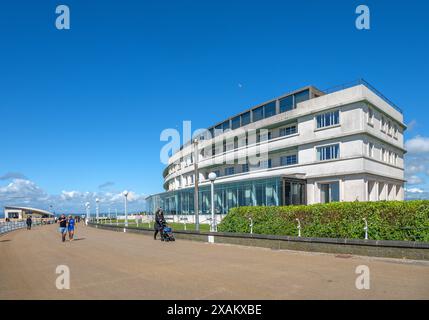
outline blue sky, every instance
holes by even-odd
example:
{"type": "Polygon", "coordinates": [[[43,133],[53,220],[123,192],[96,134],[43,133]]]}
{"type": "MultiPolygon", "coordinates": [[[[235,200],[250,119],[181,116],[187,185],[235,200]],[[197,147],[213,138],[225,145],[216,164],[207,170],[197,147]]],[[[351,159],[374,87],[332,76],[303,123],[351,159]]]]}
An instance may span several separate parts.
{"type": "Polygon", "coordinates": [[[34,204],[45,207],[54,202],[60,210],[81,210],[83,201],[98,196],[105,199],[106,206],[122,208],[121,198],[117,196],[121,190],[128,189],[134,193],[133,209],[143,206],[143,196],[162,191],[162,171],[164,167],[159,158],[160,149],[165,144],[159,139],[161,131],[167,128],[181,128],[183,120],[191,120],[194,129],[208,126],[253,105],[308,84],[324,89],[363,77],[403,109],[409,129],[405,135],[411,150],[407,156],[407,170],[409,197],[427,197],[429,189],[429,130],[425,120],[429,115],[425,102],[429,70],[427,38],[429,4],[425,1],[339,1],[208,1],[67,1],[71,14],[71,30],[55,29],[55,8],[61,1],[17,1],[5,0],[0,3],[0,133],[0,205],[12,202],[34,204]],[[367,4],[371,12],[371,30],[361,31],[355,28],[355,9],[360,4],[367,4]],[[26,199],[15,199],[16,194],[26,194],[26,199]]]}

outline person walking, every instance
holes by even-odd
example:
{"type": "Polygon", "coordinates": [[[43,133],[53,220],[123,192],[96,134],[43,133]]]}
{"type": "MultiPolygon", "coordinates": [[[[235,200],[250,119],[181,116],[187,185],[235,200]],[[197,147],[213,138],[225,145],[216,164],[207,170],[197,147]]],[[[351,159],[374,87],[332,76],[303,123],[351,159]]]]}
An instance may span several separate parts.
{"type": "Polygon", "coordinates": [[[69,241],[73,241],[74,237],[75,228],[76,222],[75,218],[71,215],[69,215],[68,223],[68,227],[69,241]]]}
{"type": "Polygon", "coordinates": [[[154,240],[156,240],[157,234],[160,233],[161,239],[162,240],[163,240],[162,233],[163,232],[162,229],[164,225],[165,222],[163,212],[161,208],[160,208],[156,211],[155,216],[155,222],[154,227],[155,231],[154,236],[154,240]]]}
{"type": "Polygon", "coordinates": [[[67,231],[67,219],[65,215],[63,213],[58,220],[59,224],[59,230],[61,234],[62,238],[62,242],[65,242],[67,231]]]}
{"type": "Polygon", "coordinates": [[[32,219],[31,216],[28,216],[26,220],[27,230],[31,230],[32,223],[32,219]]]}

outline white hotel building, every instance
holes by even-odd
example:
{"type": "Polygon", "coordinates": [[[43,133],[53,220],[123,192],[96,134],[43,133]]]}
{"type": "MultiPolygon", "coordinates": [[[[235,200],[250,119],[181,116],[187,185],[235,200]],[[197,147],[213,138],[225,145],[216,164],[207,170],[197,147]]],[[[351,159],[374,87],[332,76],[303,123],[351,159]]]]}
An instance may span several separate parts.
{"type": "MultiPolygon", "coordinates": [[[[198,149],[199,184],[199,208],[201,214],[210,213],[210,182],[207,175],[214,171],[218,177],[215,184],[215,209],[217,213],[227,213],[231,207],[253,205],[283,205],[323,203],[337,201],[404,200],[404,148],[403,133],[406,128],[401,110],[366,82],[361,80],[354,84],[323,92],[311,86],[295,91],[253,107],[215,125],[199,136],[198,149]],[[262,161],[249,163],[249,154],[257,154],[264,153],[265,157],[262,161]]],[[[147,197],[148,211],[153,212],[161,206],[167,214],[194,214],[194,143],[188,143],[170,157],[168,166],[164,171],[164,193],[147,197]]]]}

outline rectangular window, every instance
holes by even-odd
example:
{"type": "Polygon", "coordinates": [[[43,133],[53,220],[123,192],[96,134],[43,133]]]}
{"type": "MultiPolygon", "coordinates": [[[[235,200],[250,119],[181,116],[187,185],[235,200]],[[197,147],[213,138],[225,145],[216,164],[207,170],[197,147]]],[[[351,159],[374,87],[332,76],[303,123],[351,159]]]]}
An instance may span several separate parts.
{"type": "Polygon", "coordinates": [[[280,128],[279,133],[280,136],[285,136],[295,134],[297,131],[297,127],[296,125],[292,125],[284,128],[280,128]]]}
{"type": "Polygon", "coordinates": [[[297,155],[289,155],[287,156],[283,156],[280,158],[280,162],[281,166],[286,166],[290,165],[297,164],[297,155]]]}
{"type": "Polygon", "coordinates": [[[327,127],[339,124],[339,110],[334,111],[329,112],[321,114],[320,114],[316,116],[317,128],[320,128],[327,127]]]}
{"type": "Polygon", "coordinates": [[[241,126],[244,126],[250,123],[250,112],[251,111],[247,112],[241,115],[241,126]]]}
{"type": "Polygon", "coordinates": [[[394,138],[398,138],[398,128],[396,124],[394,126],[394,138]]]}
{"type": "Polygon", "coordinates": [[[263,169],[271,168],[272,166],[272,160],[270,159],[266,160],[261,161],[259,167],[263,169]]]}
{"type": "Polygon", "coordinates": [[[295,108],[297,104],[304,101],[309,100],[309,90],[306,90],[295,94],[295,108]]]}
{"type": "Polygon", "coordinates": [[[239,128],[240,126],[240,116],[238,116],[234,118],[231,121],[231,127],[233,130],[239,128]]]}
{"type": "Polygon", "coordinates": [[[274,101],[269,103],[264,106],[264,118],[267,118],[275,115],[276,113],[276,101],[274,101]]]}
{"type": "Polygon", "coordinates": [[[267,141],[271,139],[272,135],[271,131],[269,131],[266,129],[259,129],[257,132],[256,137],[257,143],[267,141]]]}
{"type": "Polygon", "coordinates": [[[280,100],[280,113],[288,111],[294,109],[294,102],[293,95],[286,97],[280,100]]]}
{"type": "Polygon", "coordinates": [[[383,115],[381,118],[381,129],[380,127],[381,131],[385,131],[385,119],[383,115]]]}
{"type": "Polygon", "coordinates": [[[233,175],[235,172],[234,167],[227,167],[229,168],[225,168],[225,175],[233,175]]]}
{"type": "Polygon", "coordinates": [[[321,184],[320,185],[320,197],[321,203],[338,202],[339,200],[339,183],[338,181],[336,182],[321,184]]]}
{"type": "Polygon", "coordinates": [[[334,159],[338,159],[339,157],[339,144],[336,144],[332,145],[325,146],[319,147],[317,147],[317,160],[321,161],[334,159]]]}
{"type": "Polygon", "coordinates": [[[242,172],[249,172],[249,165],[247,164],[243,164],[242,167],[242,172]]]}
{"type": "Polygon", "coordinates": [[[252,109],[253,122],[255,122],[263,119],[264,118],[263,115],[263,111],[264,111],[263,107],[258,107],[260,108],[257,108],[253,110],[252,109]]]}
{"type": "Polygon", "coordinates": [[[213,171],[216,175],[218,177],[220,177],[220,170],[217,170],[213,171]]]}

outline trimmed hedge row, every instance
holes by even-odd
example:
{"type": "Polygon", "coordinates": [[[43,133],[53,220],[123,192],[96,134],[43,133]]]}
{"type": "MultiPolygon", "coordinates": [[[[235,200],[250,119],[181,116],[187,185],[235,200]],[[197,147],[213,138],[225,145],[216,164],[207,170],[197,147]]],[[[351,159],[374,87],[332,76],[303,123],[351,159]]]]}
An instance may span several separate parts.
{"type": "Polygon", "coordinates": [[[249,218],[253,219],[253,233],[260,234],[298,236],[296,217],[301,221],[301,237],[364,239],[364,217],[368,222],[368,231],[369,239],[378,240],[400,240],[429,242],[429,200],[416,200],[414,201],[391,201],[369,202],[341,202],[325,204],[275,207],[240,207],[231,209],[217,229],[223,232],[239,232],[250,233],[249,218]]]}

